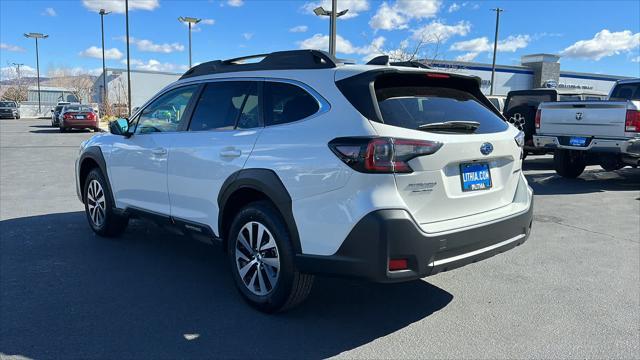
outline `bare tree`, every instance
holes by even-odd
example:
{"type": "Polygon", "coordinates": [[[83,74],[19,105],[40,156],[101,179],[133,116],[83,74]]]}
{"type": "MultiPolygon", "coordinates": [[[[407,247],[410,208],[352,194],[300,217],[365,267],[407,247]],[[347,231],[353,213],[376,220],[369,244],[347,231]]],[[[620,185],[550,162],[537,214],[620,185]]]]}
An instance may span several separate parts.
{"type": "Polygon", "coordinates": [[[94,80],[92,76],[77,70],[71,69],[64,67],[56,67],[49,70],[48,75],[50,78],[49,83],[55,86],[65,88],[80,102],[88,102],[91,100],[91,96],[93,89],[94,80]]]}
{"type": "Polygon", "coordinates": [[[20,65],[9,64],[7,68],[3,69],[3,76],[10,80],[11,80],[12,85],[5,90],[2,95],[2,99],[14,101],[19,102],[27,100],[28,87],[26,85],[22,77],[20,69],[20,65]]]}

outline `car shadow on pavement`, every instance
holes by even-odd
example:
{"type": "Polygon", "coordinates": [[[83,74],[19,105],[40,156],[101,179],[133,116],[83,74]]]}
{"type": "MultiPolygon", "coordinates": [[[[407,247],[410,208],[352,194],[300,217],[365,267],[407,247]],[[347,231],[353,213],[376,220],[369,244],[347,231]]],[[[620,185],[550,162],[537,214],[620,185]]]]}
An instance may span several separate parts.
{"type": "Polygon", "coordinates": [[[564,178],[556,174],[553,170],[548,172],[540,173],[526,174],[526,177],[535,194],[540,195],[575,194],[592,193],[606,191],[635,191],[640,190],[640,169],[627,167],[616,171],[609,172],[602,170],[587,170],[579,177],[575,179],[570,179],[564,178]]]}
{"type": "Polygon", "coordinates": [[[89,229],[83,212],[71,212],[13,219],[1,221],[0,353],[33,358],[326,358],[353,349],[399,330],[436,312],[452,301],[453,295],[424,281],[382,285],[342,279],[318,278],[308,301],[287,313],[266,316],[245,304],[236,290],[228,269],[227,259],[219,247],[201,243],[184,236],[174,235],[146,222],[134,221],[121,239],[103,239],[95,236],[89,229]]]}

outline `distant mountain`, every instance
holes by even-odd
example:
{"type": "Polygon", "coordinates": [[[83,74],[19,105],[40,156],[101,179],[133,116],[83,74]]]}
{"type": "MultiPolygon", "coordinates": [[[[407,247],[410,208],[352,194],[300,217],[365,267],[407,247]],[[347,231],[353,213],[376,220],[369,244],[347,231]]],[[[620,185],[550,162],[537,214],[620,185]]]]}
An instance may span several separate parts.
{"type": "MultiPolygon", "coordinates": [[[[37,85],[37,77],[22,77],[21,80],[22,84],[29,86],[33,85],[37,85]]],[[[0,81],[0,85],[14,85],[18,84],[18,79],[8,79],[0,81]]],[[[51,79],[47,77],[40,77],[41,85],[43,85],[43,81],[47,81],[51,79]]]]}
{"type": "MultiPolygon", "coordinates": [[[[76,76],[66,76],[64,77],[57,77],[53,78],[49,77],[40,77],[40,85],[43,86],[57,87],[61,84],[68,83],[76,76]]],[[[21,80],[22,84],[26,86],[37,86],[37,77],[23,77],[21,80]]],[[[18,79],[9,79],[0,81],[0,85],[4,85],[9,86],[18,84],[18,79]]],[[[97,76],[89,75],[80,75],[83,77],[87,77],[94,81],[97,79],[97,76]]]]}

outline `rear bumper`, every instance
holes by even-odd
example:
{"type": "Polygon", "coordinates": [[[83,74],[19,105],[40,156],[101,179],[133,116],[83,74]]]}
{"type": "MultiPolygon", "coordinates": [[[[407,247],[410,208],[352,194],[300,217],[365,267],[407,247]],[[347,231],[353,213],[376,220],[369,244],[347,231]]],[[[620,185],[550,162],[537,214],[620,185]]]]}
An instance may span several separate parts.
{"type": "Polygon", "coordinates": [[[527,210],[487,224],[456,232],[437,235],[424,233],[405,210],[378,210],[370,213],[360,220],[334,255],[324,256],[300,254],[296,256],[296,264],[302,272],[318,274],[356,277],[378,282],[396,282],[412,280],[463,266],[511,249],[525,242],[530,234],[533,214],[533,195],[527,210]],[[407,259],[408,270],[388,271],[389,259],[407,259]]]}
{"type": "Polygon", "coordinates": [[[95,128],[99,126],[98,121],[99,120],[63,120],[65,119],[61,120],[61,126],[67,128],[76,128],[80,129],[87,128],[95,128]]]}
{"type": "Polygon", "coordinates": [[[552,150],[557,149],[561,149],[609,153],[618,153],[629,156],[640,157],[640,137],[637,137],[629,139],[606,139],[594,137],[592,138],[588,138],[588,142],[587,146],[579,147],[567,145],[567,143],[569,136],[541,135],[534,135],[534,142],[536,146],[546,148],[552,150]]]}

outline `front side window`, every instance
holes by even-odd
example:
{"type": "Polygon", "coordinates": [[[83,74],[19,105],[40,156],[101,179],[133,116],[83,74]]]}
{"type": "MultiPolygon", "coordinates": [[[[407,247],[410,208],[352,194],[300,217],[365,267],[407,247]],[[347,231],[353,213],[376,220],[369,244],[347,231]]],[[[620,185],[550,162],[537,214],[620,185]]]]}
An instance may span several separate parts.
{"type": "Polygon", "coordinates": [[[265,124],[268,126],[288,123],[301,120],[314,114],[319,110],[319,105],[317,100],[311,95],[303,89],[295,85],[277,82],[265,82],[265,124]]]}
{"type": "Polygon", "coordinates": [[[197,103],[190,123],[189,130],[194,131],[222,130],[245,129],[259,127],[258,86],[256,81],[222,81],[216,82],[208,83],[202,93],[197,103]]]}
{"type": "Polygon", "coordinates": [[[161,96],[144,109],[139,117],[135,132],[137,134],[142,134],[160,132],[173,132],[178,131],[180,124],[186,120],[185,113],[191,98],[197,89],[197,85],[191,85],[172,90],[161,96]]]}

